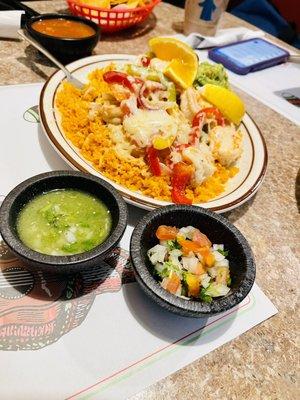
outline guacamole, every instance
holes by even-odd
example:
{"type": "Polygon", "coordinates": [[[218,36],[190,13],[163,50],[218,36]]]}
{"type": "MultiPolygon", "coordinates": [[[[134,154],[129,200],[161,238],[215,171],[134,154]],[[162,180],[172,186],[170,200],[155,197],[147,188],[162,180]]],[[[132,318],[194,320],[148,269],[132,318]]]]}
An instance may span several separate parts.
{"type": "Polygon", "coordinates": [[[206,61],[199,64],[197,74],[194,83],[194,87],[198,88],[207,84],[212,84],[224,87],[229,89],[228,77],[227,73],[225,69],[222,64],[212,64],[206,61]]]}
{"type": "Polygon", "coordinates": [[[17,232],[21,240],[25,245],[34,250],[41,253],[51,255],[68,255],[80,253],[90,250],[104,241],[108,236],[110,232],[112,224],[111,214],[106,205],[93,195],[78,190],[68,189],[62,189],[48,192],[37,196],[27,203],[20,212],[17,221],[17,232]]]}

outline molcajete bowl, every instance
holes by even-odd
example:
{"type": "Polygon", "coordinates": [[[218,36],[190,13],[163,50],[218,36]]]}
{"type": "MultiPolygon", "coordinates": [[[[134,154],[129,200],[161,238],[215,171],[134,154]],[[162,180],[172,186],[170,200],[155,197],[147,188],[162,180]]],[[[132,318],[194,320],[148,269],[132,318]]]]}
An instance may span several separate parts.
{"type": "Polygon", "coordinates": [[[108,252],[118,244],[126,228],[128,215],[127,207],[123,199],[111,185],[104,181],[92,175],[74,171],[56,171],[42,174],[32,177],[16,186],[5,198],[0,208],[0,232],[4,241],[14,254],[25,262],[28,267],[34,269],[42,269],[49,272],[62,273],[70,273],[98,265],[108,252]],[[90,250],[81,253],[70,255],[46,255],[31,249],[24,244],[20,239],[17,232],[16,224],[19,213],[26,204],[36,196],[45,193],[60,189],[73,189],[88,193],[99,199],[106,205],[110,212],[112,223],[111,229],[107,238],[100,244],[90,250]]]}
{"type": "Polygon", "coordinates": [[[62,14],[44,14],[25,19],[24,27],[29,33],[35,39],[55,56],[60,61],[65,64],[87,56],[91,55],[98,42],[100,37],[101,29],[96,23],[91,20],[77,16],[62,14]],[[88,26],[94,30],[94,34],[87,37],[77,38],[70,38],[53,36],[39,32],[33,28],[33,24],[38,21],[52,20],[50,19],[59,19],[78,22],[88,26]]]}
{"type": "Polygon", "coordinates": [[[134,230],[132,235],[130,249],[135,276],[137,281],[148,296],[165,309],[183,316],[194,317],[208,317],[225,311],[237,306],[248,294],[254,283],[256,270],[253,255],[250,247],[246,240],[239,230],[226,219],[220,215],[203,208],[195,206],[171,205],[154,210],[142,218],[134,230]],[[212,303],[206,303],[200,300],[187,300],[172,294],[165,290],[155,279],[152,274],[152,266],[147,255],[147,251],[159,242],[155,235],[156,230],[161,225],[175,226],[179,228],[189,226],[195,227],[208,236],[211,242],[217,244],[224,244],[224,248],[229,251],[228,259],[230,267],[231,282],[230,291],[226,296],[213,298],[212,303]]]}

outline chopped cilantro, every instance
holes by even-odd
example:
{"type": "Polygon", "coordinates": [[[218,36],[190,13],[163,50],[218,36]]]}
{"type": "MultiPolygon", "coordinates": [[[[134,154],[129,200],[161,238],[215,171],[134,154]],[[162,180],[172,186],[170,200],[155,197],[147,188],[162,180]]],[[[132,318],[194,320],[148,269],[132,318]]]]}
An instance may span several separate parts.
{"type": "Polygon", "coordinates": [[[167,261],[163,263],[164,267],[168,269],[170,273],[172,271],[177,273],[181,275],[182,271],[181,268],[180,268],[172,263],[171,261],[167,261]]]}
{"type": "Polygon", "coordinates": [[[171,251],[177,249],[181,250],[179,249],[181,249],[181,245],[178,243],[176,239],[174,240],[168,240],[167,242],[168,250],[171,251]]]}
{"type": "Polygon", "coordinates": [[[168,277],[170,274],[170,272],[168,268],[164,268],[159,274],[161,278],[168,277]]]}
{"type": "Polygon", "coordinates": [[[160,271],[159,271],[155,268],[153,268],[154,273],[159,277],[162,278],[169,277],[171,272],[174,272],[181,276],[181,269],[177,266],[173,264],[169,261],[167,261],[163,263],[163,269],[160,271]]]}
{"type": "Polygon", "coordinates": [[[205,288],[201,288],[199,295],[199,298],[203,301],[207,303],[210,303],[212,301],[212,297],[206,294],[206,290],[205,288]]]}
{"type": "Polygon", "coordinates": [[[169,276],[170,272],[168,268],[166,267],[159,271],[158,269],[153,266],[153,274],[156,278],[156,279],[160,280],[164,278],[169,276]]]}
{"type": "Polygon", "coordinates": [[[228,249],[227,251],[219,249],[217,251],[225,257],[227,257],[229,253],[228,249]]]}
{"type": "Polygon", "coordinates": [[[185,281],[182,281],[182,285],[181,294],[183,296],[188,296],[188,288],[185,281]]]}
{"type": "Polygon", "coordinates": [[[182,279],[183,281],[187,286],[186,279],[188,272],[186,271],[182,271],[182,279]]]}

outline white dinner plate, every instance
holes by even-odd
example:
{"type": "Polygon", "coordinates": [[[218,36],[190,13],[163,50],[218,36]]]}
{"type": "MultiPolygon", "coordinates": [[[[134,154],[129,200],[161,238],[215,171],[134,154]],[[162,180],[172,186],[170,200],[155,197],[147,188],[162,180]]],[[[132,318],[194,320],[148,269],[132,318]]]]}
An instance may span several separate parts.
{"type": "MultiPolygon", "coordinates": [[[[207,202],[196,204],[198,205],[220,213],[230,210],[242,204],[251,198],[255,194],[262,182],[266,171],[267,163],[267,151],[264,139],[257,126],[247,113],[243,119],[241,126],[243,134],[243,153],[237,164],[239,171],[236,175],[227,182],[225,191],[219,196],[207,202]]],[[[122,195],[127,202],[136,206],[149,210],[170,204],[169,202],[157,200],[134,191],[132,191],[104,176],[97,169],[81,155],[79,150],[65,137],[60,120],[60,115],[55,106],[55,98],[58,89],[65,77],[62,71],[57,71],[46,82],[41,92],[39,106],[41,121],[44,131],[54,148],[58,153],[72,168],[90,173],[100,177],[114,186],[122,195]]],[[[101,68],[112,62],[121,63],[127,62],[134,59],[134,56],[126,55],[101,55],[84,58],[71,63],[66,67],[80,80],[86,83],[88,73],[97,68],[101,68]]]]}

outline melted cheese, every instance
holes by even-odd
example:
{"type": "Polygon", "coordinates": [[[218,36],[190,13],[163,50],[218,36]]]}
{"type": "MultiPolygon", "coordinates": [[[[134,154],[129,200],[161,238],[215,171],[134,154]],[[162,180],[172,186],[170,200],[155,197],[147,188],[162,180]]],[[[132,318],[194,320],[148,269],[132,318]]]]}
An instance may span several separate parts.
{"type": "Polygon", "coordinates": [[[164,137],[176,136],[177,132],[177,126],[176,122],[173,117],[169,115],[166,111],[162,110],[155,110],[151,111],[147,110],[138,110],[135,114],[125,117],[123,122],[123,126],[126,132],[131,138],[132,140],[136,142],[138,146],[144,148],[151,144],[153,136],[160,134],[164,137]]]}

